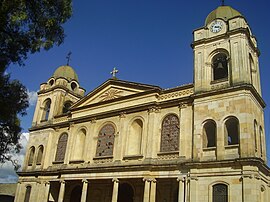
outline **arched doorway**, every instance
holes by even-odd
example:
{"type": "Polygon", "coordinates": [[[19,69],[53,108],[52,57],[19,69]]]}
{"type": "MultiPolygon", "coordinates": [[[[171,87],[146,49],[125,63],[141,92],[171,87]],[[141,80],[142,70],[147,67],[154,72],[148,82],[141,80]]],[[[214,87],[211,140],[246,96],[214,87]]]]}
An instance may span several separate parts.
{"type": "Polygon", "coordinates": [[[81,196],[82,190],[81,186],[77,186],[74,188],[73,189],[71,193],[70,201],[73,202],[80,202],[81,200],[81,196]]]}
{"type": "Polygon", "coordinates": [[[134,194],[133,188],[127,183],[122,183],[124,184],[120,184],[119,188],[118,197],[118,202],[133,202],[134,194]]]}

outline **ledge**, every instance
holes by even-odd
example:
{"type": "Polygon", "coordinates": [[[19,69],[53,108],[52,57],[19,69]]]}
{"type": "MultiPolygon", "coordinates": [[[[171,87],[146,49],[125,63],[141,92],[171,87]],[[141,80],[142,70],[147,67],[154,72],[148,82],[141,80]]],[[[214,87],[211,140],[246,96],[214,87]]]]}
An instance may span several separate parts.
{"type": "Polygon", "coordinates": [[[65,162],[63,161],[53,161],[52,164],[63,164],[65,162]]]}
{"type": "Polygon", "coordinates": [[[77,164],[84,163],[84,160],[70,160],[69,163],[72,164],[77,164]]]}
{"type": "Polygon", "coordinates": [[[142,159],[143,157],[143,155],[128,155],[126,156],[125,157],[124,155],[123,160],[133,160],[142,159]]]}
{"type": "Polygon", "coordinates": [[[97,156],[99,157],[94,157],[93,160],[97,160],[108,159],[113,159],[113,156],[97,156]]]}
{"type": "Polygon", "coordinates": [[[207,147],[202,149],[204,150],[202,151],[212,151],[216,150],[216,147],[207,147]]]}
{"type": "Polygon", "coordinates": [[[158,152],[157,154],[158,156],[167,155],[179,155],[179,151],[170,151],[168,152],[158,152]]]}
{"type": "Polygon", "coordinates": [[[225,149],[230,149],[239,148],[239,144],[235,144],[233,145],[227,145],[226,144],[225,149]]]}

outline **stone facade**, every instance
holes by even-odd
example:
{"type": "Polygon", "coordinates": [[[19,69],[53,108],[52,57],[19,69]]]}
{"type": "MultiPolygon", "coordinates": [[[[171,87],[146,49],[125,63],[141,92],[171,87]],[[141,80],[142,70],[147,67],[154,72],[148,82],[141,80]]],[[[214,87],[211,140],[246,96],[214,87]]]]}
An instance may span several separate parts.
{"type": "Polygon", "coordinates": [[[194,40],[192,45],[194,52],[194,84],[189,84],[170,89],[163,89],[157,86],[119,80],[111,78],[84,97],[84,89],[80,87],[76,73],[70,66],[59,67],[53,76],[45,83],[41,84],[32,127],[23,169],[19,174],[19,180],[15,200],[27,202],[43,201],[74,202],[143,202],[232,202],[236,201],[255,202],[263,202],[270,201],[270,171],[266,163],[266,150],[263,112],[265,104],[261,96],[260,78],[258,61],[259,53],[256,41],[245,18],[238,12],[227,6],[221,6],[211,13],[207,19],[205,26],[194,31],[194,40]]]}

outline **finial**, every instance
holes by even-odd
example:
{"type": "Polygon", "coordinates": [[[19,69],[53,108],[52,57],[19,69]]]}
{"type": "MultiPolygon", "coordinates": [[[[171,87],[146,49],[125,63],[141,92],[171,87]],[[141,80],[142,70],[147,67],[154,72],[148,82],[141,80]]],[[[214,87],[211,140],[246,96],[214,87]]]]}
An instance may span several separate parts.
{"type": "Polygon", "coordinates": [[[72,53],[73,52],[69,51],[66,57],[67,61],[67,62],[68,67],[71,59],[71,55],[72,53]]]}
{"type": "Polygon", "coordinates": [[[113,79],[118,79],[116,77],[116,73],[118,73],[118,71],[115,66],[112,71],[112,72],[109,73],[111,74],[113,79]]]}
{"type": "Polygon", "coordinates": [[[226,5],[225,4],[225,0],[221,0],[222,2],[222,6],[226,5]]]}

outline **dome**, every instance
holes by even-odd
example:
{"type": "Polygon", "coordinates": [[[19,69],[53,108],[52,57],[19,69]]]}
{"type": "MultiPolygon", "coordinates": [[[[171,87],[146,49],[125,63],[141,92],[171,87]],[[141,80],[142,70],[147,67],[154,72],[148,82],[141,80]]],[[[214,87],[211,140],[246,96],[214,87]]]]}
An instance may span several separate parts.
{"type": "Polygon", "coordinates": [[[226,21],[230,19],[238,16],[242,16],[242,14],[236,10],[229,6],[219,6],[219,7],[211,12],[207,17],[205,21],[205,25],[207,25],[215,19],[217,18],[224,19],[222,20],[226,21]]]}
{"type": "Polygon", "coordinates": [[[57,68],[53,75],[53,76],[55,79],[60,78],[65,78],[69,81],[76,80],[78,83],[78,77],[76,73],[72,67],[70,66],[61,66],[57,68]]]}

